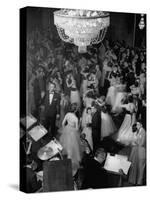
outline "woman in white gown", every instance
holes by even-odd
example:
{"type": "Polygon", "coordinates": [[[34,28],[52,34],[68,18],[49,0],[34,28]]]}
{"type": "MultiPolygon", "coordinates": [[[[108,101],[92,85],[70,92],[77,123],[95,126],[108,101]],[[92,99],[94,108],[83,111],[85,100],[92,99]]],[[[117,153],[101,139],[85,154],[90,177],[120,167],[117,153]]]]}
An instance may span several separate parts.
{"type": "Polygon", "coordinates": [[[110,80],[109,78],[110,84],[110,88],[109,86],[108,91],[106,97],[106,103],[112,107],[113,107],[116,99],[117,90],[116,89],[116,78],[113,76],[110,80]]]}
{"type": "Polygon", "coordinates": [[[135,127],[136,127],[135,131],[133,131],[133,139],[131,151],[129,158],[129,161],[131,161],[131,165],[128,176],[128,182],[133,184],[136,185],[143,185],[145,181],[144,180],[145,173],[146,161],[146,147],[145,149],[146,143],[146,133],[140,122],[137,122],[135,127]]]}
{"type": "Polygon", "coordinates": [[[114,104],[112,108],[112,112],[114,113],[118,113],[118,114],[122,112],[122,108],[121,107],[122,103],[126,96],[126,92],[125,91],[126,85],[121,82],[123,81],[119,80],[119,83],[115,85],[116,89],[116,96],[114,104]]]}
{"type": "MultiPolygon", "coordinates": [[[[93,90],[91,88],[89,91],[89,88],[83,96],[83,99],[84,109],[82,113],[82,119],[85,119],[87,114],[86,110],[88,109],[86,108],[92,107],[92,103],[95,101],[94,96],[93,90]]],[[[83,126],[84,123],[81,123],[82,128],[84,128],[84,124],[83,126]]],[[[83,121],[84,120],[80,121],[83,122],[83,121]]]]}
{"type": "Polygon", "coordinates": [[[103,139],[103,138],[108,136],[111,135],[117,131],[117,129],[112,119],[107,110],[105,101],[105,97],[103,96],[98,100],[96,101],[100,107],[101,109],[101,139],[103,139]]]}
{"type": "Polygon", "coordinates": [[[79,92],[76,86],[76,82],[74,78],[73,79],[73,75],[71,79],[72,79],[72,81],[70,87],[71,87],[70,100],[71,104],[76,103],[79,108],[81,104],[80,96],[79,92]]]}
{"type": "Polygon", "coordinates": [[[117,141],[125,145],[130,145],[132,141],[133,137],[132,132],[132,127],[133,125],[136,121],[136,108],[134,103],[133,102],[133,98],[134,97],[130,96],[128,98],[128,103],[126,104],[121,105],[121,108],[124,108],[126,113],[122,124],[118,132],[117,139],[117,141]]]}
{"type": "Polygon", "coordinates": [[[60,119],[59,120],[58,127],[61,127],[62,126],[62,122],[65,116],[68,111],[70,101],[69,103],[69,97],[62,92],[61,94],[60,107],[60,119]]]}
{"type": "Polygon", "coordinates": [[[86,92],[87,90],[88,82],[87,78],[88,72],[84,71],[82,73],[81,71],[82,77],[82,81],[80,89],[80,94],[83,98],[83,96],[86,92]]]}
{"type": "Polygon", "coordinates": [[[72,104],[71,108],[71,112],[69,112],[66,114],[62,123],[62,127],[61,132],[60,130],[61,135],[59,139],[61,144],[62,145],[64,150],[66,153],[68,158],[72,160],[72,166],[73,174],[74,176],[80,166],[80,162],[82,158],[82,154],[80,136],[78,123],[78,119],[76,115],[75,116],[76,108],[76,104],[72,104]]]}
{"type": "Polygon", "coordinates": [[[87,107],[89,108],[86,108],[86,112],[85,114],[81,120],[82,130],[83,128],[82,133],[85,133],[86,138],[92,150],[93,150],[93,144],[92,135],[92,131],[91,127],[92,119],[91,107],[87,107]]]}

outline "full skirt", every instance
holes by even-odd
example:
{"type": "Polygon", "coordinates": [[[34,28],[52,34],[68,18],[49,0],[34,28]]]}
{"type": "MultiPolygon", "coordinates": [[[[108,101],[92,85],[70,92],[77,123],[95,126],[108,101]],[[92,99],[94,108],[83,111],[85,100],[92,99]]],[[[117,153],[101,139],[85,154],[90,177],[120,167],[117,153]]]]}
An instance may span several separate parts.
{"type": "Polygon", "coordinates": [[[128,182],[133,184],[136,185],[143,185],[145,181],[144,179],[145,177],[146,158],[146,152],[145,147],[139,146],[136,146],[132,147],[131,153],[129,157],[129,162],[130,160],[132,164],[131,165],[128,176],[128,182]]]}
{"type": "Polygon", "coordinates": [[[123,122],[118,132],[117,141],[125,145],[129,145],[132,144],[133,140],[133,137],[132,126],[135,122],[135,114],[129,115],[131,114],[126,114],[123,122]]]}
{"type": "Polygon", "coordinates": [[[107,95],[106,98],[106,102],[109,106],[110,104],[112,108],[113,107],[115,103],[117,91],[115,87],[116,86],[110,86],[108,89],[107,95]]]}
{"type": "Polygon", "coordinates": [[[122,101],[124,98],[126,94],[123,92],[118,92],[116,95],[115,101],[112,108],[112,112],[114,112],[118,113],[122,112],[122,107],[121,109],[122,101]]]}
{"type": "Polygon", "coordinates": [[[72,91],[74,90],[71,90],[70,99],[71,104],[76,103],[80,108],[81,103],[79,91],[78,90],[72,91]]]}
{"type": "Polygon", "coordinates": [[[116,130],[117,130],[115,125],[111,117],[108,113],[101,112],[101,139],[103,139],[103,138],[108,136],[116,132],[116,130]]]}
{"type": "Polygon", "coordinates": [[[68,158],[72,160],[72,162],[73,176],[76,173],[80,165],[80,162],[82,158],[81,144],[79,132],[74,128],[68,125],[61,129],[61,135],[59,139],[61,144],[62,145],[64,150],[67,154],[68,158]]]}

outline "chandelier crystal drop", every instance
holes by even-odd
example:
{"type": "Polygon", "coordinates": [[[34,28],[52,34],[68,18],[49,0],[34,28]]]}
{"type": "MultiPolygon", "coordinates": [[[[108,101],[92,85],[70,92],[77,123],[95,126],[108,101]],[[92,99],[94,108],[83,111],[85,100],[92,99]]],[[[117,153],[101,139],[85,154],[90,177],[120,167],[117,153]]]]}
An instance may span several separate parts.
{"type": "Polygon", "coordinates": [[[139,23],[139,27],[141,30],[144,29],[145,25],[144,18],[144,14],[141,14],[141,19],[139,23]]]}
{"type": "Polygon", "coordinates": [[[85,53],[87,50],[87,46],[100,43],[104,38],[108,27],[110,23],[110,18],[108,13],[101,11],[81,10],[66,9],[62,9],[54,12],[54,24],[56,25],[58,33],[61,39],[66,42],[72,43],[77,46],[78,46],[78,49],[79,53],[85,53]]]}

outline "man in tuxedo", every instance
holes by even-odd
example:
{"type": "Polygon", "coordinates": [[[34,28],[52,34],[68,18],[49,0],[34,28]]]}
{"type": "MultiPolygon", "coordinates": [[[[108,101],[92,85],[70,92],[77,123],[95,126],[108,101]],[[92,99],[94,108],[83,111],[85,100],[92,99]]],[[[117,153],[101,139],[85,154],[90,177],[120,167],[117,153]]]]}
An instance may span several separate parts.
{"type": "Polygon", "coordinates": [[[93,146],[93,151],[94,151],[99,147],[101,136],[101,111],[100,111],[95,103],[93,103],[92,108],[92,126],[91,124],[92,128],[92,132],[93,146]]]}
{"type": "Polygon", "coordinates": [[[52,137],[55,136],[56,132],[56,124],[55,126],[56,119],[58,119],[60,115],[60,96],[55,91],[55,84],[51,82],[49,82],[48,85],[48,90],[47,90],[45,95],[42,100],[41,108],[43,117],[43,121],[42,123],[48,131],[48,136],[52,137]]]}
{"type": "Polygon", "coordinates": [[[122,169],[119,169],[118,175],[104,169],[104,165],[106,160],[106,157],[107,153],[104,148],[98,148],[95,153],[94,157],[88,157],[84,163],[84,177],[81,189],[86,189],[90,188],[95,189],[103,188],[118,187],[123,186],[121,182],[127,178],[122,169]]]}
{"type": "Polygon", "coordinates": [[[98,148],[95,153],[95,154],[94,158],[89,157],[84,164],[84,170],[85,176],[83,181],[82,188],[83,189],[94,188],[92,189],[104,188],[108,187],[108,176],[107,171],[103,168],[104,162],[105,164],[106,155],[107,155],[104,149],[102,148],[98,148]]]}
{"type": "Polygon", "coordinates": [[[135,74],[132,68],[128,68],[129,70],[129,71],[126,75],[127,88],[127,92],[130,92],[130,86],[134,84],[135,82],[135,74]]]}

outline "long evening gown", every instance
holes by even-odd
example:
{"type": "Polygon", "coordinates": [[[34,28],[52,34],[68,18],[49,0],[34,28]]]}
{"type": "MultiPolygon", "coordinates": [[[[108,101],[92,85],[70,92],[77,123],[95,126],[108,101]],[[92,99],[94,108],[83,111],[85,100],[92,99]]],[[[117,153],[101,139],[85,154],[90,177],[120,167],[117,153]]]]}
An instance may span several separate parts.
{"type": "Polygon", "coordinates": [[[116,82],[115,78],[112,78],[110,81],[110,85],[111,85],[108,89],[108,91],[106,97],[106,102],[109,106],[110,104],[112,108],[113,107],[115,103],[116,99],[117,90],[115,84],[116,86],[116,82]]]}
{"type": "Polygon", "coordinates": [[[143,185],[145,181],[144,178],[145,178],[146,156],[146,147],[145,149],[146,143],[146,135],[145,130],[141,127],[138,132],[135,132],[131,152],[129,157],[129,161],[131,161],[131,165],[128,176],[128,182],[129,182],[135,185],[143,185]]]}
{"type": "Polygon", "coordinates": [[[71,86],[70,100],[71,104],[76,103],[78,106],[79,108],[81,104],[80,96],[80,93],[79,92],[75,86],[73,86],[72,88],[71,86]]]}
{"type": "Polygon", "coordinates": [[[67,154],[68,158],[70,158],[72,161],[73,176],[76,173],[80,165],[80,162],[82,158],[82,152],[81,147],[80,134],[78,128],[78,119],[75,115],[74,113],[70,113],[70,112],[66,114],[62,123],[61,135],[59,140],[62,145],[64,149],[67,154]],[[67,122],[67,126],[66,124],[67,122]]]}
{"type": "Polygon", "coordinates": [[[112,108],[112,112],[118,113],[122,112],[122,107],[121,109],[122,102],[124,99],[126,95],[125,89],[125,85],[120,84],[115,86],[116,88],[116,96],[115,101],[112,108]]]}
{"type": "Polygon", "coordinates": [[[103,138],[108,136],[116,132],[117,130],[117,129],[112,119],[112,118],[107,111],[104,105],[103,107],[102,105],[101,110],[101,139],[103,139],[103,138]]]}
{"type": "Polygon", "coordinates": [[[132,103],[127,103],[129,104],[125,104],[120,107],[125,108],[126,112],[124,119],[120,128],[118,132],[117,141],[125,145],[130,145],[132,141],[132,126],[136,121],[135,105],[132,103]]]}

